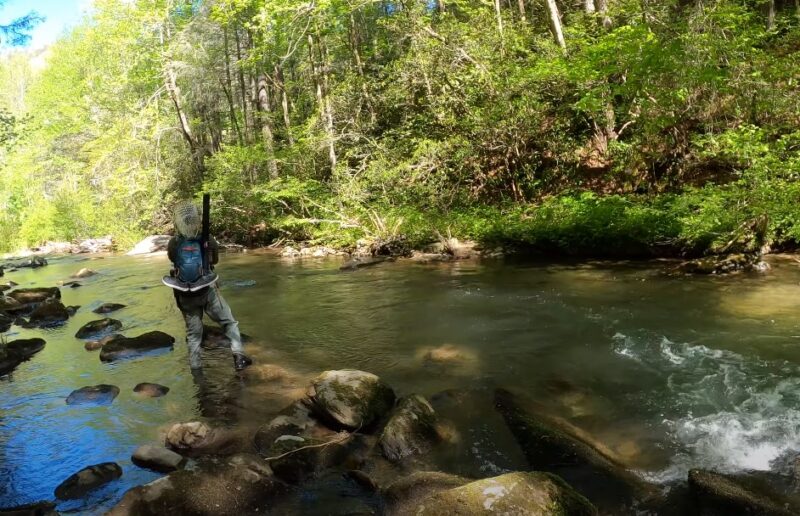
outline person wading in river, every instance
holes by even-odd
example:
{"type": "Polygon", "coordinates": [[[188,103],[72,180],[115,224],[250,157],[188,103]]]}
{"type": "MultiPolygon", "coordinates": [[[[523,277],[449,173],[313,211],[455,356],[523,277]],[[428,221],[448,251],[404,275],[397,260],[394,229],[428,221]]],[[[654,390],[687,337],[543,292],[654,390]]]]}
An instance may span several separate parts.
{"type": "MultiPolygon", "coordinates": [[[[219,259],[218,244],[214,238],[208,235],[208,224],[207,217],[202,221],[197,205],[190,201],[183,201],[176,205],[174,213],[174,222],[176,233],[169,241],[167,250],[169,259],[173,265],[170,276],[164,278],[164,283],[173,289],[177,305],[183,315],[186,327],[190,366],[194,370],[199,370],[202,366],[200,349],[203,337],[203,316],[204,312],[222,327],[231,344],[235,370],[240,371],[252,363],[251,359],[244,354],[238,324],[229,306],[222,296],[216,284],[216,275],[212,272],[219,259]]],[[[207,214],[208,201],[204,198],[204,207],[207,214]]]]}

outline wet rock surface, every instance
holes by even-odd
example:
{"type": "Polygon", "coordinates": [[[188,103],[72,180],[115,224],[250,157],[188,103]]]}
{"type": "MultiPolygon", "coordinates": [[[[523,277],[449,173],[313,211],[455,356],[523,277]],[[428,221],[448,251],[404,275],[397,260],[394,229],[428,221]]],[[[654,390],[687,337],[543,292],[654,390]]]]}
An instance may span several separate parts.
{"type": "Polygon", "coordinates": [[[75,336],[80,339],[98,339],[104,336],[117,331],[121,329],[123,325],[120,321],[110,318],[105,318],[87,323],[79,329],[75,336]]]}
{"type": "Polygon", "coordinates": [[[56,498],[64,500],[80,498],[89,493],[89,492],[122,476],[122,469],[118,464],[111,462],[99,464],[90,466],[72,475],[59,485],[55,490],[55,494],[56,498]]]}
{"type": "Polygon", "coordinates": [[[29,316],[29,323],[35,326],[41,327],[45,327],[61,325],[68,320],[70,316],[70,312],[58,299],[50,298],[39,304],[29,316]]]}
{"type": "Polygon", "coordinates": [[[148,445],[142,445],[135,450],[131,458],[132,462],[137,466],[159,472],[166,473],[183,468],[186,462],[186,458],[162,446],[148,445]]]}
{"type": "MultiPolygon", "coordinates": [[[[201,345],[204,349],[225,348],[230,348],[230,339],[225,334],[222,328],[218,326],[204,325],[203,338],[201,345]]],[[[250,336],[240,332],[240,336],[243,343],[248,343],[253,340],[250,336]]]]}
{"type": "Polygon", "coordinates": [[[80,279],[91,277],[99,273],[96,271],[86,268],[82,268],[77,272],[73,274],[70,276],[71,278],[80,279]]]}
{"type": "Polygon", "coordinates": [[[172,425],[168,430],[165,437],[165,446],[170,449],[182,455],[192,457],[203,455],[229,455],[237,452],[242,447],[241,436],[233,431],[220,428],[213,428],[204,422],[194,421],[193,422],[179,423],[172,425]]]}
{"type": "Polygon", "coordinates": [[[471,482],[473,480],[455,475],[434,471],[416,471],[391,483],[382,493],[386,503],[388,516],[410,516],[415,514],[422,501],[428,497],[439,492],[463,486],[471,482]]]}
{"type": "Polygon", "coordinates": [[[81,405],[85,404],[104,405],[111,404],[118,395],[120,390],[117,386],[104,384],[83,387],[72,392],[66,399],[66,404],[71,405],[81,405]]]}
{"type": "Polygon", "coordinates": [[[113,312],[121,309],[126,307],[126,305],[117,303],[105,303],[91,311],[98,314],[105,314],[113,312]]]}
{"type": "Polygon", "coordinates": [[[88,351],[93,351],[98,350],[114,339],[123,336],[119,334],[111,334],[113,335],[108,335],[98,340],[90,340],[85,343],[84,348],[88,351]]]}
{"type": "Polygon", "coordinates": [[[39,288],[29,288],[17,289],[7,293],[6,295],[21,304],[41,303],[50,298],[57,299],[61,299],[61,294],[58,287],[43,287],[39,288]]]}
{"type": "Polygon", "coordinates": [[[100,354],[100,360],[105,362],[132,357],[148,352],[160,349],[171,349],[175,341],[174,337],[159,331],[153,331],[131,338],[122,336],[118,336],[111,339],[103,345],[100,354]]]}
{"type": "Polygon", "coordinates": [[[169,392],[170,388],[159,384],[143,382],[136,385],[133,390],[134,392],[143,396],[152,397],[160,397],[165,395],[169,392]]]}
{"type": "Polygon", "coordinates": [[[400,399],[389,420],[382,432],[379,441],[379,445],[384,456],[391,461],[398,461],[410,456],[427,452],[439,439],[436,427],[436,414],[428,401],[420,395],[413,394],[400,399]]]}
{"type": "Polygon", "coordinates": [[[782,516],[797,515],[800,507],[791,507],[788,501],[777,493],[771,492],[760,492],[753,490],[735,477],[705,470],[694,469],[689,472],[688,479],[690,492],[698,514],[705,516],[745,515],[782,516]]]}
{"type": "Polygon", "coordinates": [[[551,515],[594,516],[598,514],[597,509],[556,475],[537,472],[516,472],[472,482],[466,485],[437,493],[425,499],[418,505],[414,514],[421,516],[457,515],[470,516],[479,514],[490,515],[551,515]]]}
{"type": "Polygon", "coordinates": [[[395,395],[392,389],[373,374],[356,370],[338,370],[334,371],[325,371],[312,382],[307,394],[312,413],[326,424],[335,429],[355,430],[357,428],[367,429],[387,413],[394,406],[395,395]]]}
{"type": "Polygon", "coordinates": [[[46,343],[43,339],[37,338],[31,339],[18,339],[7,343],[4,347],[0,347],[0,375],[5,375],[11,372],[21,363],[43,349],[46,343]]]}

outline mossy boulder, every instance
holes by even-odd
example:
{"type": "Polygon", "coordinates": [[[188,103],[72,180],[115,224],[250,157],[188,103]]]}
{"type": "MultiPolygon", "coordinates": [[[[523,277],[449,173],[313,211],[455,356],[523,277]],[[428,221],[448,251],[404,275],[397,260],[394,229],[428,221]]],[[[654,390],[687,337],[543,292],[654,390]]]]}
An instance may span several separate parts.
{"type": "Polygon", "coordinates": [[[433,408],[423,396],[412,394],[401,399],[398,403],[382,432],[379,441],[379,445],[384,456],[391,461],[399,461],[409,456],[426,452],[439,440],[436,428],[436,415],[433,408]]]}
{"type": "Polygon", "coordinates": [[[117,464],[112,462],[108,462],[87,467],[69,477],[55,489],[55,494],[56,498],[64,500],[82,498],[91,491],[100,487],[122,476],[122,468],[117,464]]]}
{"type": "Polygon", "coordinates": [[[615,454],[584,432],[562,419],[548,414],[540,407],[504,389],[496,389],[495,394],[495,406],[502,416],[525,454],[531,469],[555,473],[577,488],[601,509],[612,512],[624,512],[637,502],[656,503],[660,493],[656,486],[649,484],[628,470],[615,454]]]}
{"type": "Polygon", "coordinates": [[[486,515],[519,515],[554,516],[559,515],[582,516],[593,516],[598,514],[597,509],[585,498],[579,494],[556,475],[539,472],[516,472],[480,480],[462,486],[434,494],[424,500],[418,505],[414,514],[418,516],[461,515],[465,516],[486,515]]]}
{"type": "Polygon", "coordinates": [[[423,500],[436,493],[463,486],[473,481],[463,477],[435,471],[416,471],[393,482],[386,488],[382,492],[386,505],[386,516],[410,516],[415,514],[417,508],[423,500]]]}
{"type": "Polygon", "coordinates": [[[109,318],[104,318],[102,319],[88,322],[76,332],[75,337],[81,339],[98,339],[104,336],[120,330],[123,326],[121,322],[115,319],[109,318]]]}
{"type": "Polygon", "coordinates": [[[160,349],[171,349],[175,341],[174,337],[159,331],[151,331],[135,337],[130,337],[120,336],[113,338],[103,345],[100,354],[100,360],[106,362],[127,358],[148,352],[160,349]]]}
{"type": "Polygon", "coordinates": [[[387,413],[394,406],[395,395],[392,389],[384,383],[375,375],[367,372],[355,370],[335,370],[322,372],[312,383],[307,392],[308,401],[313,413],[325,423],[335,429],[354,430],[358,428],[368,429],[387,413]]]}
{"type": "Polygon", "coordinates": [[[263,460],[253,455],[241,454],[224,459],[211,459],[198,462],[192,470],[179,470],[148,484],[128,490],[120,502],[108,512],[106,516],[160,516],[167,514],[193,516],[258,514],[288,492],[288,486],[275,477],[263,460]]]}
{"type": "Polygon", "coordinates": [[[786,516],[798,514],[798,507],[790,508],[788,502],[782,501],[782,497],[775,493],[763,493],[754,491],[737,479],[732,476],[699,469],[694,469],[689,472],[688,479],[691,494],[699,515],[707,516],[748,515],[771,516],[786,516]]]}

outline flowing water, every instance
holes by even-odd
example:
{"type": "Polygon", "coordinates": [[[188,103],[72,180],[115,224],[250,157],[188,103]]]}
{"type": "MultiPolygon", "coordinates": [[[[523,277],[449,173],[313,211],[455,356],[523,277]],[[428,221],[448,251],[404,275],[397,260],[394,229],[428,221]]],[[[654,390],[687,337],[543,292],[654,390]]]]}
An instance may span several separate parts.
{"type": "MultiPolygon", "coordinates": [[[[339,259],[286,261],[267,254],[223,255],[222,291],[251,341],[247,348],[259,366],[276,363],[286,370],[279,381],[263,381],[258,369],[241,377],[234,374],[229,353],[219,349],[204,352],[205,376],[201,381],[190,375],[182,321],[169,290],[158,281],[169,265],[165,257],[59,258],[44,268],[6,273],[22,287],[55,285],[83,266],[100,272],[77,289],[61,288],[64,305],[82,305],[76,316],[62,327],[44,330],[10,329],[7,339],[43,336],[47,347],[0,381],[0,507],[50,499],[60,481],[87,465],[114,460],[123,467],[123,477],[79,501],[60,503],[59,510],[96,515],[111,507],[129,487],[152,481],[160,475],[133,466],[129,456],[139,444],[158,442],[166,426],[174,422],[201,419],[220,425],[255,428],[302,393],[309,379],[324,369],[353,368],[377,373],[401,395],[416,392],[440,401],[459,391],[490,392],[497,385],[522,390],[617,452],[641,475],[667,486],[684,479],[690,467],[707,467],[725,471],[780,470],[800,447],[800,265],[790,258],[775,258],[769,273],[726,277],[674,277],[663,273],[668,264],[592,263],[573,264],[489,263],[462,262],[430,266],[401,262],[341,273],[339,259]],[[178,338],[174,350],[107,364],[73,335],[82,324],[99,317],[90,311],[105,301],[128,305],[110,316],[122,320],[127,336],[160,329],[178,338]],[[121,394],[108,406],[70,406],[63,401],[73,389],[103,383],[120,386],[121,394]],[[140,398],[131,390],[139,382],[157,382],[172,389],[162,398],[140,398]],[[454,360],[432,361],[427,353],[437,349],[454,360]]],[[[476,405],[474,410],[448,414],[461,436],[460,451],[450,456],[452,472],[485,477],[526,466],[498,415],[476,405]]],[[[313,513],[302,501],[326,499],[313,491],[292,509],[299,513],[313,513]]]]}

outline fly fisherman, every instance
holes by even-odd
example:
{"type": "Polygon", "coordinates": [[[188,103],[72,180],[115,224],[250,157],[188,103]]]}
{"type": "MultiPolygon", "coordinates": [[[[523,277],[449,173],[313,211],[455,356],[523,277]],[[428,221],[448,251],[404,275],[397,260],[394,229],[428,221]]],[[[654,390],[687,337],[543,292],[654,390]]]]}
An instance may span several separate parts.
{"type": "Polygon", "coordinates": [[[213,265],[218,264],[218,242],[208,234],[209,201],[207,194],[203,200],[204,213],[202,219],[197,206],[192,201],[184,201],[177,204],[174,213],[174,222],[176,233],[168,242],[168,256],[173,265],[170,275],[163,278],[164,284],[172,288],[177,304],[185,320],[191,370],[198,370],[202,367],[200,350],[203,337],[203,312],[222,327],[231,344],[235,370],[240,371],[252,363],[251,359],[244,354],[238,324],[216,285],[217,275],[213,271],[213,265]]]}

